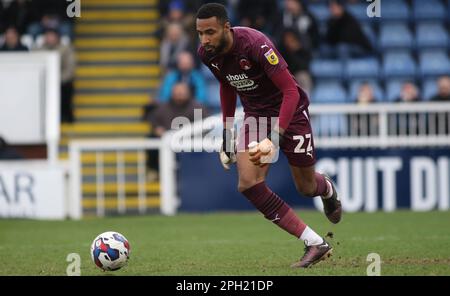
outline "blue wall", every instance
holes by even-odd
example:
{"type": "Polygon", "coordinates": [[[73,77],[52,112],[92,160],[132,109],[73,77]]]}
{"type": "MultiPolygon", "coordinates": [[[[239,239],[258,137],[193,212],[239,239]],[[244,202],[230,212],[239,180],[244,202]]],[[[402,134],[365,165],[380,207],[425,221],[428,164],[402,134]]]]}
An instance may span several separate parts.
{"type": "MultiPolygon", "coordinates": [[[[411,208],[417,210],[448,209],[449,199],[449,170],[450,149],[353,149],[343,150],[331,149],[323,150],[317,149],[318,161],[316,165],[317,170],[326,172],[336,180],[344,206],[344,210],[351,211],[366,211],[383,210],[388,211],[400,208],[411,208]]],[[[181,211],[249,210],[253,208],[246,198],[237,191],[237,176],[236,165],[229,171],[224,171],[220,164],[218,153],[179,153],[177,157],[179,164],[178,181],[181,200],[181,211]]],[[[294,207],[314,208],[313,199],[302,197],[296,192],[286,158],[282,154],[277,163],[272,165],[267,181],[272,190],[278,194],[289,204],[294,207]]],[[[315,206],[320,207],[320,199],[315,206]]]]}

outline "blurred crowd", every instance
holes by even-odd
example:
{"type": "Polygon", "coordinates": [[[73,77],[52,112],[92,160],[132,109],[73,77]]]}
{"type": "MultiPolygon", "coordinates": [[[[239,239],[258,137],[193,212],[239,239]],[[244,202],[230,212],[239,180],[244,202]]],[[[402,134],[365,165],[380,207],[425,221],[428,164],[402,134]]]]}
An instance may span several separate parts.
{"type": "MultiPolygon", "coordinates": [[[[196,52],[199,44],[195,26],[195,13],[202,4],[209,2],[219,2],[227,7],[232,25],[253,27],[265,33],[274,41],[300,84],[310,95],[312,102],[320,103],[405,101],[409,102],[429,100],[450,101],[449,79],[450,67],[448,30],[449,18],[445,11],[450,7],[449,0],[397,0],[383,1],[381,8],[383,13],[381,18],[369,18],[366,14],[368,2],[360,0],[240,0],[159,0],[161,27],[157,34],[160,39],[160,53],[161,83],[155,104],[147,107],[146,119],[153,122],[159,108],[179,108],[173,101],[175,86],[181,82],[188,87],[187,96],[203,107],[205,112],[212,113],[220,111],[219,87],[215,78],[199,61],[196,52]],[[444,30],[444,40],[433,44],[431,37],[438,27],[444,30]],[[432,11],[432,7],[445,12],[442,19],[432,11]],[[428,43],[423,41],[421,34],[429,37],[428,43]],[[421,6],[425,1],[429,4],[425,10],[421,6]],[[406,36],[405,43],[400,42],[406,36]],[[432,13],[427,16],[424,12],[432,13]]],[[[67,1],[55,0],[0,0],[0,51],[28,51],[54,49],[61,53],[61,65],[62,121],[73,122],[72,99],[76,60],[72,45],[74,21],[66,15],[67,1]]]]}
{"type": "MultiPolygon", "coordinates": [[[[180,101],[176,99],[178,84],[185,84],[190,100],[194,100],[210,113],[220,112],[219,84],[207,68],[200,63],[196,53],[199,43],[195,28],[195,13],[202,4],[210,2],[219,2],[227,7],[232,26],[248,26],[262,31],[274,42],[301,86],[310,96],[312,103],[346,103],[369,104],[380,102],[410,103],[424,101],[450,101],[450,40],[448,35],[450,3],[446,0],[397,0],[381,1],[381,18],[371,18],[366,15],[369,2],[361,0],[197,0],[190,1],[172,0],[161,0],[160,5],[162,27],[159,36],[161,40],[160,65],[163,75],[157,102],[163,105],[148,114],[158,136],[160,131],[169,129],[170,120],[176,109],[180,110],[180,101]],[[167,115],[163,115],[162,110],[172,109],[167,115]],[[157,114],[158,120],[151,114],[157,114]]],[[[319,126],[323,123],[328,127],[341,125],[333,123],[332,116],[318,119],[319,126]]],[[[368,135],[367,131],[360,130],[359,125],[349,124],[356,131],[351,131],[352,135],[368,135]]],[[[376,131],[378,124],[370,118],[362,118],[373,122],[371,129],[376,131]]],[[[355,122],[361,120],[356,114],[350,121],[355,122]]],[[[345,118],[336,115],[337,120],[347,122],[345,118]]],[[[187,115],[191,112],[185,109],[187,115]]]]}
{"type": "MultiPolygon", "coordinates": [[[[358,0],[254,0],[193,1],[167,0],[160,2],[160,10],[162,18],[160,63],[163,75],[159,98],[163,102],[167,101],[174,83],[181,81],[188,83],[194,98],[213,112],[219,111],[218,85],[214,78],[199,61],[196,55],[196,50],[199,44],[195,29],[195,13],[202,4],[209,2],[219,2],[227,6],[232,26],[249,26],[262,31],[274,41],[300,84],[310,95],[313,102],[365,102],[443,100],[450,100],[450,94],[444,85],[448,83],[450,72],[440,71],[427,76],[422,75],[418,59],[422,52],[388,42],[384,42],[384,31],[390,31],[390,26],[405,26],[411,31],[418,30],[422,22],[440,25],[440,20],[423,18],[416,19],[415,10],[419,10],[420,0],[389,0],[389,5],[395,3],[400,6],[382,6],[383,11],[401,9],[411,11],[406,17],[385,13],[386,17],[371,19],[366,14],[367,7],[370,3],[358,0]],[[397,54],[406,55],[409,59],[397,61],[394,73],[390,70],[392,63],[385,59],[390,57],[395,58],[397,54]],[[406,71],[412,66],[414,66],[414,73],[406,71]]],[[[441,23],[446,31],[448,27],[448,17],[446,14],[441,23]]],[[[447,43],[442,49],[449,64],[447,43]]],[[[448,1],[434,0],[447,7],[448,1]]]]}

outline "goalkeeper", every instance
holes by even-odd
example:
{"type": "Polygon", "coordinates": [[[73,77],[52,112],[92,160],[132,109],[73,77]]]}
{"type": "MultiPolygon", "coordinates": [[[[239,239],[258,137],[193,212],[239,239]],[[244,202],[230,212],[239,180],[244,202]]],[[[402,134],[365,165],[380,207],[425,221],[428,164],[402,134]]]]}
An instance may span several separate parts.
{"type": "Polygon", "coordinates": [[[243,27],[231,27],[225,7],[215,3],[202,5],[196,15],[196,29],[201,43],[198,52],[202,61],[220,82],[220,94],[224,125],[222,150],[220,154],[220,159],[225,169],[229,169],[230,164],[237,162],[239,181],[238,190],[270,221],[302,241],[306,246],[304,255],[292,267],[308,267],[330,256],[333,247],[303,222],[283,200],[266,185],[265,180],[271,163],[276,160],[280,149],[287,157],[296,187],[302,195],[310,197],[321,196],[327,218],[333,223],[337,223],[341,220],[342,208],[332,181],[329,177],[315,172],[314,165],[316,160],[313,139],[308,110],[309,101],[307,96],[294,79],[285,61],[270,40],[262,33],[254,29],[243,27]],[[244,109],[245,117],[244,124],[237,137],[235,145],[233,125],[237,96],[239,95],[244,109]]]}

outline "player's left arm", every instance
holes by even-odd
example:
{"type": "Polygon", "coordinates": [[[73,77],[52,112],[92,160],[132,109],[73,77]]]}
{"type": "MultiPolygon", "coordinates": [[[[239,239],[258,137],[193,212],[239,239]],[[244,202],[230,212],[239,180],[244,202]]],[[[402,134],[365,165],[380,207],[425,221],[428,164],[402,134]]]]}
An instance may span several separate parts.
{"type": "Polygon", "coordinates": [[[282,92],[283,96],[282,104],[280,108],[279,117],[279,124],[273,127],[273,131],[275,131],[282,135],[289,125],[297,108],[300,99],[300,95],[297,88],[297,84],[288,69],[288,65],[270,39],[265,36],[258,40],[252,47],[252,54],[257,57],[258,62],[262,67],[265,73],[271,80],[276,87],[282,92]]]}
{"type": "Polygon", "coordinates": [[[260,41],[261,45],[257,47],[253,47],[261,65],[267,75],[278,89],[282,92],[283,98],[279,114],[279,119],[276,125],[272,129],[268,137],[262,141],[256,146],[250,149],[250,160],[256,165],[264,166],[266,162],[270,162],[271,154],[274,154],[279,145],[284,133],[289,125],[297,108],[300,97],[296,83],[288,69],[287,63],[279,53],[270,40],[266,38],[260,41]]]}
{"type": "Polygon", "coordinates": [[[270,78],[277,88],[281,90],[283,94],[283,98],[279,114],[279,121],[278,126],[274,127],[273,131],[277,132],[282,136],[288,127],[293,117],[298,105],[300,99],[300,95],[296,83],[288,69],[285,69],[280,71],[275,75],[270,78]]]}
{"type": "Polygon", "coordinates": [[[300,97],[297,86],[288,69],[280,70],[276,75],[274,75],[270,78],[275,85],[283,92],[283,100],[280,108],[278,124],[275,125],[266,139],[262,140],[257,146],[253,143],[253,147],[249,147],[250,159],[255,165],[264,166],[271,161],[274,154],[282,141],[283,135],[292,119],[297,107],[300,97]]]}

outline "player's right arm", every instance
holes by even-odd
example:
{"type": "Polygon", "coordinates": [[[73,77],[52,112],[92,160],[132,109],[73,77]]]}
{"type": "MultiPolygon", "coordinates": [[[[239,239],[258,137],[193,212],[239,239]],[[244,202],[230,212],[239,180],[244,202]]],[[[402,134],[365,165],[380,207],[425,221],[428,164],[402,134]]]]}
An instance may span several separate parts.
{"type": "Polygon", "coordinates": [[[236,149],[235,140],[234,121],[234,117],[236,106],[237,97],[235,89],[230,85],[226,83],[221,82],[220,87],[220,96],[222,113],[223,125],[223,140],[221,149],[220,154],[220,159],[223,166],[227,171],[230,167],[230,165],[236,162],[236,149]]]}
{"type": "Polygon", "coordinates": [[[236,162],[236,150],[234,124],[234,117],[236,106],[237,97],[236,90],[227,82],[222,80],[216,68],[212,69],[212,63],[211,59],[207,57],[204,49],[200,46],[198,49],[198,54],[204,65],[208,67],[212,74],[216,77],[220,84],[220,97],[223,121],[223,139],[221,148],[219,154],[221,163],[226,170],[230,170],[230,165],[236,162]]]}

